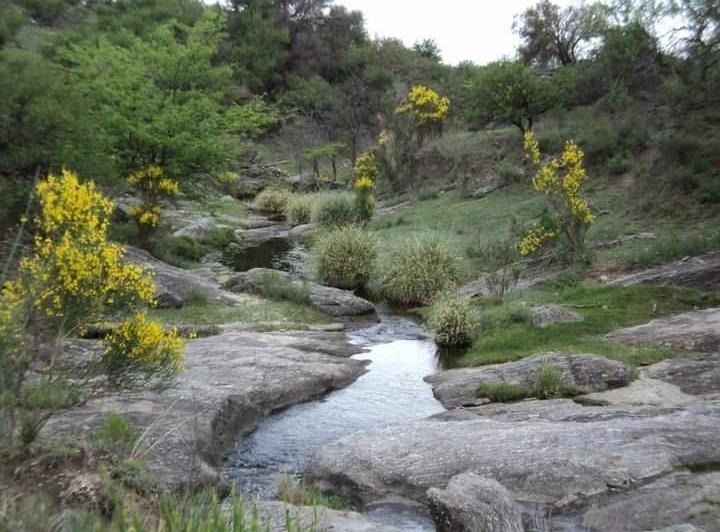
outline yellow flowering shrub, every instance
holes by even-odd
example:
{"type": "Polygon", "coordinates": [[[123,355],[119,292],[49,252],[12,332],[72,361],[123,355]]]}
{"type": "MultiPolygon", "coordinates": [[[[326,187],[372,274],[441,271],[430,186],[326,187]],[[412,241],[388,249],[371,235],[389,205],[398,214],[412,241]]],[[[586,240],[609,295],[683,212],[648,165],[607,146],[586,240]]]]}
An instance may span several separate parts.
{"type": "Polygon", "coordinates": [[[524,134],[524,146],[527,156],[536,167],[536,172],[532,180],[533,188],[547,197],[552,212],[550,223],[537,224],[527,233],[519,244],[521,255],[529,255],[539,250],[548,242],[558,237],[562,234],[573,257],[583,251],[585,234],[588,227],[596,220],[589,202],[582,194],[582,188],[587,176],[583,163],[584,153],[573,140],[567,141],[560,157],[553,158],[547,162],[543,162],[539,145],[531,131],[524,134]]]}
{"type": "Polygon", "coordinates": [[[380,171],[373,153],[367,152],[360,155],[357,159],[354,168],[354,187],[356,194],[356,205],[358,212],[358,216],[361,221],[366,222],[371,219],[375,208],[375,200],[373,192],[376,187],[376,181],[380,171]]]}
{"type": "Polygon", "coordinates": [[[104,362],[109,375],[114,379],[127,379],[140,372],[147,377],[171,376],[183,369],[183,354],[185,342],[178,334],[176,329],[167,330],[159,323],[148,319],[146,312],[139,312],[123,322],[108,335],[105,340],[107,346],[104,353],[104,362]]]}
{"type": "Polygon", "coordinates": [[[447,117],[449,110],[450,102],[448,98],[441,96],[433,90],[420,84],[412,87],[406,97],[396,110],[397,114],[409,113],[413,116],[417,124],[421,126],[425,125],[442,123],[447,117]]]}
{"type": "Polygon", "coordinates": [[[130,175],[127,179],[128,184],[138,191],[141,199],[141,204],[131,209],[130,214],[136,221],[144,236],[160,225],[161,213],[161,202],[179,195],[179,186],[177,182],[167,177],[162,168],[156,165],[151,165],[130,175]]]}

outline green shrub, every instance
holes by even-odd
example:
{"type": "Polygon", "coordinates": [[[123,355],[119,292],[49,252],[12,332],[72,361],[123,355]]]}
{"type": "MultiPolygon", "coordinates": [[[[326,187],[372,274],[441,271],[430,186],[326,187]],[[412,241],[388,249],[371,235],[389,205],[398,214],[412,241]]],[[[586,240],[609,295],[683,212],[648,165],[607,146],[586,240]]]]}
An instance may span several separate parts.
{"type": "Polygon", "coordinates": [[[478,314],[468,298],[452,295],[448,295],[436,301],[431,307],[428,320],[428,326],[434,334],[435,339],[438,344],[447,346],[466,345],[472,342],[478,326],[478,314]]]}
{"type": "Polygon", "coordinates": [[[511,402],[521,400],[528,396],[527,391],[521,386],[516,384],[503,382],[487,382],[479,385],[476,393],[477,397],[486,398],[494,402],[511,402]]]}
{"type": "Polygon", "coordinates": [[[383,265],[380,283],[380,294],[390,302],[405,305],[424,305],[432,303],[435,297],[453,287],[458,277],[456,259],[452,254],[449,248],[438,237],[430,236],[416,238],[407,242],[391,253],[383,265]]]}
{"type": "Polygon", "coordinates": [[[329,192],[318,195],[314,203],[312,211],[312,221],[325,228],[332,228],[355,224],[358,220],[358,213],[354,194],[342,192],[329,192]]]}
{"type": "Polygon", "coordinates": [[[323,506],[332,509],[339,510],[343,510],[347,508],[347,503],[340,497],[333,495],[325,495],[315,488],[295,477],[285,474],[278,478],[275,487],[276,496],[280,500],[288,504],[298,506],[323,506]]]}
{"type": "Polygon", "coordinates": [[[198,262],[204,255],[204,251],[201,245],[195,240],[188,236],[177,237],[171,236],[165,236],[155,240],[152,245],[151,251],[152,255],[169,264],[182,268],[191,266],[198,262]]]}
{"type": "Polygon", "coordinates": [[[523,167],[508,160],[502,160],[496,164],[496,172],[499,177],[508,182],[513,183],[517,183],[524,182],[529,180],[523,167]]]}
{"type": "Polygon", "coordinates": [[[283,278],[276,272],[264,272],[260,279],[262,295],[268,299],[279,301],[290,301],[298,304],[305,305],[310,304],[310,291],[306,282],[289,280],[283,278]]]}
{"type": "Polygon", "coordinates": [[[202,244],[213,249],[222,250],[226,248],[230,243],[235,241],[234,231],[228,227],[214,227],[209,230],[207,235],[202,240],[202,244]]]}
{"type": "Polygon", "coordinates": [[[129,421],[126,417],[118,414],[110,414],[105,417],[102,427],[95,433],[95,442],[101,449],[119,454],[129,454],[138,437],[138,433],[135,427],[129,421]]]}
{"type": "Polygon", "coordinates": [[[370,279],[375,259],[377,255],[375,239],[369,232],[359,227],[347,226],[332,230],[320,236],[312,251],[319,281],[323,284],[345,289],[354,289],[364,287],[370,279]]]}
{"type": "Polygon", "coordinates": [[[297,194],[291,196],[288,201],[286,211],[286,218],[291,226],[295,226],[310,223],[312,216],[312,212],[314,200],[314,196],[309,194],[297,194]]]}
{"type": "Polygon", "coordinates": [[[280,216],[285,214],[289,198],[290,198],[290,192],[284,189],[272,188],[267,188],[259,193],[255,199],[255,206],[258,212],[272,216],[280,216]]]}
{"type": "Polygon", "coordinates": [[[440,189],[435,186],[425,186],[418,192],[417,199],[420,201],[425,201],[433,199],[437,199],[440,195],[440,189]]]}
{"type": "Polygon", "coordinates": [[[556,368],[551,363],[542,363],[538,369],[535,380],[534,395],[540,399],[549,399],[565,397],[569,397],[577,395],[577,391],[571,386],[567,385],[563,380],[562,376],[556,368]]]}

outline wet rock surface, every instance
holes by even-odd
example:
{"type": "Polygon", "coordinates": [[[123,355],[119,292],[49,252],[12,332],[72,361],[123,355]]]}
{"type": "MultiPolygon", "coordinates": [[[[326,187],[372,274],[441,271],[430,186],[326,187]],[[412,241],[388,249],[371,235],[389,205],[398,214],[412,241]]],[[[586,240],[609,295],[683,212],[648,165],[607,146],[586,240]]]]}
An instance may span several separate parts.
{"type": "Polygon", "coordinates": [[[537,373],[544,364],[555,369],[565,385],[569,386],[581,393],[589,393],[625,385],[629,380],[629,372],[623,364],[597,355],[568,355],[560,353],[542,353],[513,362],[472,368],[455,369],[444,371],[426,378],[433,387],[433,392],[446,408],[476,404],[485,402],[477,397],[478,385],[485,383],[509,383],[518,385],[529,391],[534,389],[537,373]]]}
{"type": "Polygon", "coordinates": [[[311,306],[326,314],[337,317],[351,317],[362,316],[377,320],[375,306],[368,301],[355,295],[349,291],[324,286],[308,281],[302,281],[286,272],[262,268],[255,268],[248,271],[240,273],[234,276],[224,284],[224,288],[232,292],[247,293],[259,295],[263,295],[267,288],[266,284],[268,279],[288,283],[296,283],[301,286],[306,286],[309,293],[309,299],[311,306]]]}
{"type": "MultiPolygon", "coordinates": [[[[150,469],[164,485],[171,487],[215,483],[220,479],[216,469],[224,455],[240,436],[252,430],[258,422],[275,410],[319,397],[332,390],[346,386],[365,371],[366,362],[323,354],[339,350],[337,337],[325,342],[320,334],[305,337],[303,332],[279,335],[248,332],[234,332],[188,342],[186,350],[186,369],[175,386],[161,392],[149,391],[110,393],[90,400],[83,405],[52,417],[42,430],[42,438],[72,437],[80,439],[90,438],[109,413],[123,414],[143,433],[140,451],[146,458],[150,469]]],[[[84,350],[101,349],[100,344],[83,340],[82,345],[84,350]]]]}

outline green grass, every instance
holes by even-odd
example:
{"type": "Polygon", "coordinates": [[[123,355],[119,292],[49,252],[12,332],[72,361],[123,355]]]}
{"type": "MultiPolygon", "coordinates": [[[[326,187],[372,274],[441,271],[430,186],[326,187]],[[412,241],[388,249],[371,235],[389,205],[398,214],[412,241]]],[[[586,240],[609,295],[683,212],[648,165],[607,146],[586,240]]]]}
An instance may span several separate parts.
{"type": "Polygon", "coordinates": [[[247,209],[245,203],[235,200],[213,200],[206,203],[202,204],[202,211],[206,211],[213,215],[225,215],[243,219],[247,217],[247,209]]]}
{"type": "Polygon", "coordinates": [[[671,356],[671,350],[659,347],[631,347],[605,340],[603,335],[615,329],[644,323],[659,317],[720,304],[720,294],[703,295],[692,289],[650,286],[619,287],[590,284],[581,284],[574,286],[556,288],[551,285],[522,294],[515,295],[503,304],[483,308],[483,329],[471,349],[456,361],[456,365],[465,366],[499,363],[515,360],[540,352],[555,351],[574,353],[590,353],[602,355],[625,362],[632,366],[650,364],[671,356]],[[546,303],[557,303],[569,306],[584,316],[585,320],[577,323],[559,324],[542,329],[533,326],[527,318],[527,310],[517,302],[520,297],[530,305],[546,303]]]}
{"type": "Polygon", "coordinates": [[[501,382],[487,382],[479,385],[477,392],[477,397],[486,398],[494,402],[512,402],[522,400],[528,396],[528,392],[521,386],[516,384],[501,382]]]}
{"type": "Polygon", "coordinates": [[[169,325],[211,325],[235,322],[257,323],[280,322],[290,326],[300,327],[311,324],[326,323],[332,321],[330,317],[307,306],[288,301],[274,301],[251,298],[246,302],[236,305],[209,304],[205,305],[187,305],[179,309],[152,309],[149,314],[154,318],[169,325]]]}

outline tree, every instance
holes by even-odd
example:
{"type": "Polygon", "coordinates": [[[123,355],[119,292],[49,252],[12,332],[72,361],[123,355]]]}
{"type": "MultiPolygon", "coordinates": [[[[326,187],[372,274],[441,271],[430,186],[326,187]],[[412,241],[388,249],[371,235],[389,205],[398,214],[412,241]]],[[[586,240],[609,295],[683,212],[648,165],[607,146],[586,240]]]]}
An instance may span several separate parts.
{"type": "Polygon", "coordinates": [[[533,63],[547,67],[575,64],[581,52],[582,45],[587,44],[594,38],[600,36],[607,23],[607,8],[602,4],[596,3],[577,7],[571,6],[564,9],[548,0],[543,0],[533,7],[529,8],[515,21],[514,28],[524,42],[520,48],[520,55],[525,63],[533,63]]]}
{"type": "Polygon", "coordinates": [[[417,42],[413,45],[413,50],[422,56],[426,58],[431,59],[435,61],[441,61],[441,53],[439,48],[435,40],[431,39],[424,39],[417,42]]]}
{"type": "Polygon", "coordinates": [[[175,22],[159,26],[146,40],[133,37],[128,47],[118,46],[102,36],[97,42],[73,45],[63,54],[63,58],[75,75],[76,89],[82,96],[96,125],[96,133],[101,139],[110,158],[117,162],[119,172],[126,173],[152,165],[159,165],[167,172],[182,179],[194,172],[224,169],[232,152],[225,138],[232,125],[227,123],[225,113],[232,84],[232,73],[229,67],[214,64],[225,19],[214,10],[208,10],[202,20],[192,28],[175,22]]]}
{"type": "Polygon", "coordinates": [[[523,133],[531,131],[537,118],[557,104],[557,90],[550,79],[536,75],[526,66],[518,62],[500,61],[482,68],[475,80],[471,83],[469,99],[471,117],[482,122],[501,121],[513,124],[523,133]]]}
{"type": "Polygon", "coordinates": [[[720,60],[720,2],[716,0],[681,0],[673,4],[672,13],[679,15],[686,21],[686,26],[680,30],[684,33],[683,41],[685,51],[699,71],[701,81],[706,81],[709,72],[720,60]]]}

